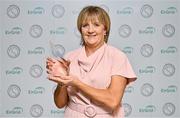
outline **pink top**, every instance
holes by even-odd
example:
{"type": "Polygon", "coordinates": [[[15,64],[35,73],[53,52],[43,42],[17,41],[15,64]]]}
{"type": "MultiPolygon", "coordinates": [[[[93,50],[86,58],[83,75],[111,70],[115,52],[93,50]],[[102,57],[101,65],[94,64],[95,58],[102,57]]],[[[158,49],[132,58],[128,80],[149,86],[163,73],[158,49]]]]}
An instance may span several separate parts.
{"type": "MultiPolygon", "coordinates": [[[[103,43],[105,44],[88,57],[86,56],[85,47],[80,48],[67,54],[65,57],[68,60],[70,60],[70,74],[72,74],[78,76],[80,80],[88,85],[96,88],[103,89],[107,88],[110,84],[112,75],[120,75],[128,79],[128,83],[132,82],[132,81],[136,80],[136,76],[125,54],[116,48],[113,47],[105,43],[103,43]]],[[[84,96],[78,91],[72,88],[73,87],[68,87],[68,93],[70,100],[71,100],[75,103],[86,104],[92,104],[89,99],[84,96]]]]}

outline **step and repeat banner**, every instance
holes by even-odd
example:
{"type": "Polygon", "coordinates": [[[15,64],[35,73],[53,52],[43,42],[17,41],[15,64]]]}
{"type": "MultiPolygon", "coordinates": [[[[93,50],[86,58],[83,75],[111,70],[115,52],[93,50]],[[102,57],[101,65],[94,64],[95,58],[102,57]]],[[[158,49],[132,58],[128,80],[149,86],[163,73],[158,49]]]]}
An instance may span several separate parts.
{"type": "Polygon", "coordinates": [[[47,117],[51,118],[56,117],[63,117],[64,110],[56,108],[53,98],[53,93],[56,86],[56,83],[49,81],[46,74],[45,63],[47,57],[56,57],[55,52],[58,51],[62,56],[66,53],[80,47],[80,42],[81,38],[76,26],[77,17],[81,9],[88,5],[97,5],[102,7],[109,13],[112,23],[109,41],[108,43],[122,50],[128,57],[139,79],[134,83],[126,88],[125,94],[123,100],[123,104],[125,112],[125,116],[130,118],[139,117],[167,117],[171,118],[176,117],[180,117],[179,90],[180,86],[179,55],[180,43],[179,28],[180,2],[177,0],[96,0],[42,0],[34,1],[26,0],[22,1],[14,0],[0,0],[0,28],[1,32],[0,37],[0,70],[1,74],[0,79],[0,117],[47,117]],[[55,48],[52,51],[52,44],[55,48]]]}

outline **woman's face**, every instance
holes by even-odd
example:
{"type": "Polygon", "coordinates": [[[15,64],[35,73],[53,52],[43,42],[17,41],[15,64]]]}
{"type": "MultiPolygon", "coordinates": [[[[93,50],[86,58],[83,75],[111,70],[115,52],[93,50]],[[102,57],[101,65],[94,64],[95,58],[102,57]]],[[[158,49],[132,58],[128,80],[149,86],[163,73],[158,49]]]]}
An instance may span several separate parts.
{"type": "Polygon", "coordinates": [[[95,18],[92,22],[92,20],[87,21],[85,24],[83,24],[81,28],[82,34],[83,39],[86,46],[98,46],[104,44],[104,36],[106,33],[105,28],[103,24],[99,22],[98,18],[95,18]]]}

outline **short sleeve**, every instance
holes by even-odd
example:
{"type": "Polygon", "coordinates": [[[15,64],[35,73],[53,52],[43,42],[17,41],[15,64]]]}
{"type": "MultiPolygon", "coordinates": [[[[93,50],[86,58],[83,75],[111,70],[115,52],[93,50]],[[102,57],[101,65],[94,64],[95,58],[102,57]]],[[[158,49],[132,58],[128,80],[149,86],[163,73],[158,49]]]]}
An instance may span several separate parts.
{"type": "Polygon", "coordinates": [[[114,51],[113,57],[112,60],[111,77],[113,75],[120,75],[126,78],[127,80],[128,78],[128,84],[131,82],[135,81],[137,78],[129,61],[127,57],[123,52],[119,51],[114,51]]]}
{"type": "Polygon", "coordinates": [[[68,53],[66,54],[62,57],[66,60],[70,60],[70,56],[72,56],[70,54],[72,53],[68,53]]]}
{"type": "Polygon", "coordinates": [[[67,60],[71,61],[75,59],[79,53],[80,49],[75,49],[77,50],[71,51],[69,52],[64,55],[63,58],[67,60]]]}

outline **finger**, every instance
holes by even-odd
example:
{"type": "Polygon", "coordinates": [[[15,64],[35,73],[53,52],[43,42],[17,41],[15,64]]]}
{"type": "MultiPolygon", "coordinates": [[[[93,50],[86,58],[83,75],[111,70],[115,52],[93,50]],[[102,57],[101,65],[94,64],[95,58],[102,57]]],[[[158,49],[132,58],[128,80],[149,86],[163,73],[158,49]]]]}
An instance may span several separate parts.
{"type": "Polygon", "coordinates": [[[52,65],[46,65],[46,69],[48,69],[52,68],[52,65]]]}
{"type": "Polygon", "coordinates": [[[55,77],[50,74],[48,76],[49,81],[50,80],[57,81],[57,77],[55,77]]]}
{"type": "Polygon", "coordinates": [[[59,60],[57,60],[58,62],[59,63],[63,66],[65,67],[65,63],[63,61],[59,60]]]}
{"type": "Polygon", "coordinates": [[[53,63],[48,63],[47,62],[46,67],[52,67],[53,65],[53,63]]]}
{"type": "Polygon", "coordinates": [[[46,72],[49,74],[52,74],[52,71],[48,69],[46,72]]]}
{"type": "Polygon", "coordinates": [[[69,66],[71,62],[69,61],[71,60],[67,60],[66,62],[68,67],[69,66]]]}
{"type": "Polygon", "coordinates": [[[60,78],[64,80],[70,80],[69,76],[67,76],[61,75],[60,78]]]}
{"type": "Polygon", "coordinates": [[[65,80],[58,77],[53,76],[49,75],[48,78],[48,79],[57,83],[63,83],[65,85],[71,84],[69,83],[73,80],[65,80]]]}
{"type": "Polygon", "coordinates": [[[69,67],[70,63],[70,60],[65,60],[64,63],[65,66],[68,67],[69,67]]]}
{"type": "Polygon", "coordinates": [[[46,63],[46,65],[53,65],[55,63],[52,61],[47,60],[46,63]]]}
{"type": "Polygon", "coordinates": [[[53,63],[57,63],[59,61],[57,59],[51,58],[51,59],[53,63]]]}
{"type": "Polygon", "coordinates": [[[49,69],[49,67],[50,66],[46,65],[46,69],[49,69]]]}
{"type": "Polygon", "coordinates": [[[59,76],[55,75],[53,76],[59,78],[63,79],[62,75],[60,74],[57,75],[59,76]]]}
{"type": "Polygon", "coordinates": [[[47,79],[54,82],[59,83],[58,81],[51,79],[53,78],[48,78],[47,76],[47,79]]]}
{"type": "Polygon", "coordinates": [[[62,65],[66,68],[69,68],[70,61],[68,60],[64,60],[66,59],[62,58],[58,60],[61,64],[64,64],[62,65]]]}
{"type": "Polygon", "coordinates": [[[56,63],[51,60],[47,60],[46,63],[46,65],[54,65],[52,64],[56,63]]]}
{"type": "Polygon", "coordinates": [[[57,61],[56,59],[52,58],[47,58],[47,62],[54,63],[58,62],[57,61]]]}
{"type": "Polygon", "coordinates": [[[53,75],[48,75],[48,79],[54,81],[58,83],[64,83],[66,81],[60,78],[61,77],[51,76],[53,75]]]}
{"type": "Polygon", "coordinates": [[[53,61],[51,57],[50,59],[48,56],[47,61],[48,62],[52,62],[53,61]]]}
{"type": "Polygon", "coordinates": [[[64,63],[65,64],[63,61],[56,60],[59,62],[57,63],[61,63],[61,65],[65,67],[64,63]]]}
{"type": "Polygon", "coordinates": [[[70,60],[65,60],[64,58],[60,58],[62,59],[64,64],[68,66],[69,66],[70,62],[70,60]]]}
{"type": "Polygon", "coordinates": [[[46,69],[49,70],[53,71],[52,70],[53,66],[49,65],[50,66],[46,65],[46,69]]]}
{"type": "Polygon", "coordinates": [[[63,64],[66,64],[66,60],[63,58],[61,58],[57,60],[59,61],[59,62],[63,64]]]}

